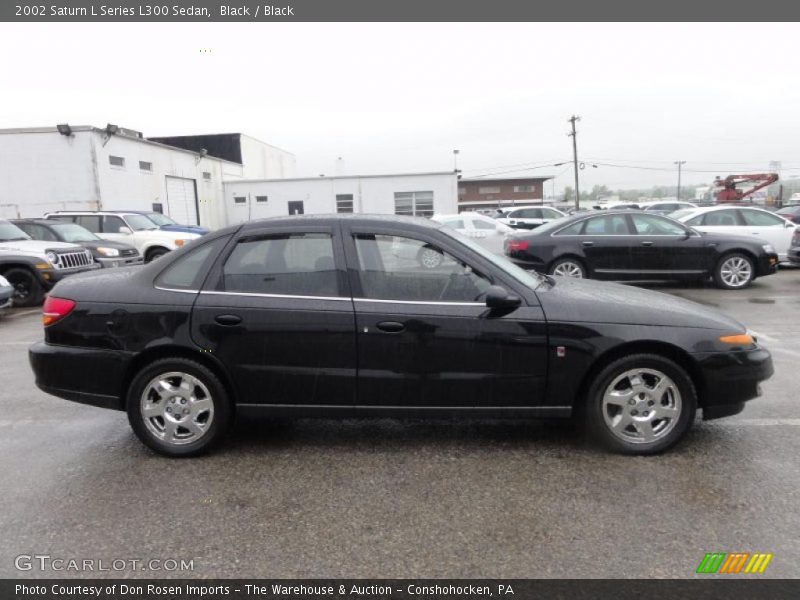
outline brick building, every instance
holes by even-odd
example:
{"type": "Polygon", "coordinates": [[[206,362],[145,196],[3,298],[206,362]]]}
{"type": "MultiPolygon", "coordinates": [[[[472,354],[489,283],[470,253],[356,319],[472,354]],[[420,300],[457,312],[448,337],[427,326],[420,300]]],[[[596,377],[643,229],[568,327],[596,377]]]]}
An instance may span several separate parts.
{"type": "Polygon", "coordinates": [[[462,179],[458,181],[458,201],[459,211],[497,208],[503,206],[534,204],[540,204],[544,202],[544,182],[552,178],[551,177],[486,178],[462,179]]]}

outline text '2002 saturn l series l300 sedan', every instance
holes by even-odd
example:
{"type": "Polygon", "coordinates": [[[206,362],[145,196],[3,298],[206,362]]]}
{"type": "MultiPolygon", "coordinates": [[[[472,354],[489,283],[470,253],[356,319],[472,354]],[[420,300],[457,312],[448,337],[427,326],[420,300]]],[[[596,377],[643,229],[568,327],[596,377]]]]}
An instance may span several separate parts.
{"type": "Polygon", "coordinates": [[[668,449],[685,435],[700,408],[705,419],[737,414],[773,371],[771,356],[740,323],[705,306],[663,294],[614,284],[531,274],[438,223],[416,218],[342,215],[286,217],[255,221],[215,232],[142,268],[95,273],[57,284],[44,305],[45,339],[29,348],[38,387],[62,398],[126,412],[135,434],[154,451],[173,456],[195,455],[220,440],[233,419],[259,414],[334,417],[386,416],[561,417],[580,414],[595,437],[615,451],[648,455],[668,449]],[[422,266],[415,258],[424,249],[442,254],[435,269],[422,266]]]}

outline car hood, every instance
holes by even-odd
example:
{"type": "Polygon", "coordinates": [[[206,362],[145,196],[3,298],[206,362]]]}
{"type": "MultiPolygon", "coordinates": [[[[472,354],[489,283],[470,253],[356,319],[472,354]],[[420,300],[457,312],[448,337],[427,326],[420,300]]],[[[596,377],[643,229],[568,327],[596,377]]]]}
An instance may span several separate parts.
{"type": "Polygon", "coordinates": [[[548,321],[572,322],[611,323],[638,325],[674,326],[742,331],[747,330],[741,323],[714,309],[695,302],[663,293],[620,284],[562,277],[555,277],[552,285],[538,287],[536,292],[548,321]]]}
{"type": "Polygon", "coordinates": [[[177,231],[169,231],[162,229],[152,229],[150,230],[140,230],[133,233],[134,236],[151,239],[160,239],[172,241],[179,239],[193,240],[201,236],[196,233],[177,231]]]}
{"type": "Polygon", "coordinates": [[[164,225],[159,229],[166,231],[179,232],[194,233],[200,235],[204,235],[210,231],[209,229],[202,227],[196,226],[182,225],[178,224],[176,225],[164,225]]]}
{"type": "Polygon", "coordinates": [[[95,240],[80,242],[79,245],[86,248],[92,249],[96,249],[100,247],[117,249],[118,250],[136,250],[134,246],[121,242],[101,239],[99,240],[95,240]]]}
{"type": "Polygon", "coordinates": [[[25,253],[41,255],[49,250],[60,251],[72,251],[79,250],[82,248],[75,244],[60,242],[32,240],[18,240],[14,241],[0,242],[0,251],[5,251],[25,253]]]}

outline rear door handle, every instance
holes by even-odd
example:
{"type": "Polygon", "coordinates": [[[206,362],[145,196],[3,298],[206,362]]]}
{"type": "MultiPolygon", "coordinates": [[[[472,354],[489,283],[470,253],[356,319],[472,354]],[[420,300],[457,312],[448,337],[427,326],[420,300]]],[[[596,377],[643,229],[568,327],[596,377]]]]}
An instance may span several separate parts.
{"type": "Polygon", "coordinates": [[[640,245],[644,246],[648,246],[648,247],[653,245],[653,242],[651,241],[644,241],[640,243],[642,244],[640,245]]]}
{"type": "Polygon", "coordinates": [[[240,316],[231,314],[223,314],[215,317],[215,321],[219,324],[225,326],[233,326],[241,323],[242,319],[240,316]]]}
{"type": "Polygon", "coordinates": [[[594,242],[590,241],[583,241],[582,244],[584,246],[588,246],[586,247],[593,246],[594,242]]]}
{"type": "Polygon", "coordinates": [[[392,321],[386,321],[378,323],[376,326],[380,330],[389,333],[397,333],[401,332],[405,329],[405,325],[403,323],[392,321]]]}

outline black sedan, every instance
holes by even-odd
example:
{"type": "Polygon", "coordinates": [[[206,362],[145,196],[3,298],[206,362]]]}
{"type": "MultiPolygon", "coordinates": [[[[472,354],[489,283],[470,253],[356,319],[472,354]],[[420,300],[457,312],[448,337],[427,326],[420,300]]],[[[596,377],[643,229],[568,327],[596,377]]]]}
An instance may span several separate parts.
{"type": "Polygon", "coordinates": [[[720,234],[702,233],[672,219],[659,215],[630,211],[620,211],[577,215],[555,221],[524,234],[517,234],[505,240],[505,253],[518,265],[529,270],[563,276],[612,280],[705,280],[711,277],[722,289],[741,289],[750,285],[754,279],[777,272],[778,256],[773,246],[750,238],[720,234]]]}
{"type": "Polygon", "coordinates": [[[91,251],[95,261],[104,267],[117,267],[143,264],[143,258],[135,247],[128,244],[102,239],[87,229],[75,223],[61,221],[49,219],[20,219],[11,221],[34,240],[67,242],[79,245],[91,251]]]}
{"type": "Polygon", "coordinates": [[[607,283],[541,276],[527,272],[448,228],[420,219],[337,215],[259,220],[215,232],[142,268],[99,272],[57,284],[44,305],[44,338],[28,351],[38,387],[50,394],[88,404],[127,412],[133,431],[153,450],[170,456],[193,456],[219,441],[235,416],[282,415],[331,417],[396,416],[566,417],[579,412],[595,436],[616,451],[639,454],[662,452],[685,435],[700,408],[706,420],[738,413],[773,371],[771,356],[740,323],[707,307],[656,292],[607,283]],[[443,256],[438,267],[429,269],[392,251],[400,243],[435,249],[443,256]]]}

